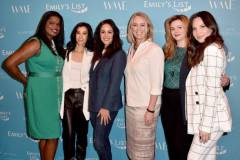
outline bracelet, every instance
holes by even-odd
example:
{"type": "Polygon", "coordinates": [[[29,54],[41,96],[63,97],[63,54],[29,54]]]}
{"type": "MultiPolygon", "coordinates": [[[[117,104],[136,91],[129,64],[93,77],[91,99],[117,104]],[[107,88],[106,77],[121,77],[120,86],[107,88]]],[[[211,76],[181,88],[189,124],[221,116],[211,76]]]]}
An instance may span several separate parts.
{"type": "Polygon", "coordinates": [[[151,113],[152,113],[156,112],[154,110],[150,110],[147,108],[146,110],[151,113]]]}

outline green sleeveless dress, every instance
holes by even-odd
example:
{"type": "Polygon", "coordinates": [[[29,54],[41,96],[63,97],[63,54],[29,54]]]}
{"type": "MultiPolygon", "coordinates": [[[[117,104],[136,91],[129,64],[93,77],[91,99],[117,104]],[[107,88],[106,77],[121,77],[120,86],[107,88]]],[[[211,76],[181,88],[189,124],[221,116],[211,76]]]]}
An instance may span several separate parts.
{"type": "Polygon", "coordinates": [[[27,132],[29,137],[36,139],[48,139],[57,138],[61,136],[61,124],[60,117],[59,113],[62,93],[62,74],[63,60],[60,56],[56,56],[51,53],[51,51],[43,41],[41,41],[41,46],[40,53],[30,58],[26,62],[26,68],[28,75],[26,90],[26,114],[27,132]]]}

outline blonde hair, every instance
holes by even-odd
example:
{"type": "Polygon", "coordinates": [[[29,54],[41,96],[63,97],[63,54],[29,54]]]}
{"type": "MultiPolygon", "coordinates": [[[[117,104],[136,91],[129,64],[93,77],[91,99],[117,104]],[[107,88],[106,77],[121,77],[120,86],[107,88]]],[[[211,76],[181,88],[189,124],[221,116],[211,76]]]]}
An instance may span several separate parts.
{"type": "Polygon", "coordinates": [[[133,14],[130,18],[129,23],[128,21],[127,33],[127,37],[129,42],[135,44],[136,42],[136,40],[131,29],[131,27],[133,23],[134,18],[138,16],[143,18],[146,22],[147,24],[147,38],[145,39],[151,39],[152,41],[153,37],[153,25],[150,19],[147,14],[146,14],[142,12],[137,12],[133,14]]]}
{"type": "MultiPolygon", "coordinates": [[[[168,59],[172,58],[174,54],[176,49],[176,44],[177,46],[176,42],[172,36],[170,28],[171,23],[176,20],[180,20],[185,26],[186,30],[186,34],[187,36],[187,31],[189,23],[189,20],[187,16],[183,15],[175,15],[169,18],[165,21],[165,32],[166,32],[165,36],[166,42],[163,49],[164,50],[165,58],[168,59]]],[[[188,37],[187,40],[186,47],[187,47],[189,42],[188,41],[188,37]]]]}

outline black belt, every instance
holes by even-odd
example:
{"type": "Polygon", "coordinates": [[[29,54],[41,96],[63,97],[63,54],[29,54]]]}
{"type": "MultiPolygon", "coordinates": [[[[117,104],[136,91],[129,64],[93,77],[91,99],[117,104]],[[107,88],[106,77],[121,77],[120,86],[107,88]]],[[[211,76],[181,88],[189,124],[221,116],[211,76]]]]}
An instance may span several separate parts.
{"type": "Polygon", "coordinates": [[[82,93],[83,95],[84,92],[85,91],[80,88],[75,88],[77,89],[70,88],[72,89],[69,89],[65,92],[72,93],[82,93]]]}

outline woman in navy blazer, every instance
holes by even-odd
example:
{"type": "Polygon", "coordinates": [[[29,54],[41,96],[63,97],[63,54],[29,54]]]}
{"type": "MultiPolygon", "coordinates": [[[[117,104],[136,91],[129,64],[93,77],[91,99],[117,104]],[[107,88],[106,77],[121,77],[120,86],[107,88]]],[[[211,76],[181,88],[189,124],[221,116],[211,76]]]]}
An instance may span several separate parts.
{"type": "Polygon", "coordinates": [[[90,71],[89,94],[89,104],[90,118],[93,128],[93,141],[95,149],[96,150],[100,160],[111,160],[112,158],[111,148],[109,139],[109,135],[115,118],[117,114],[119,109],[123,106],[122,101],[122,95],[120,89],[121,82],[126,64],[126,55],[122,48],[122,43],[119,34],[119,30],[115,24],[112,19],[106,19],[99,23],[94,34],[94,48],[93,50],[94,54],[90,71]]]}

